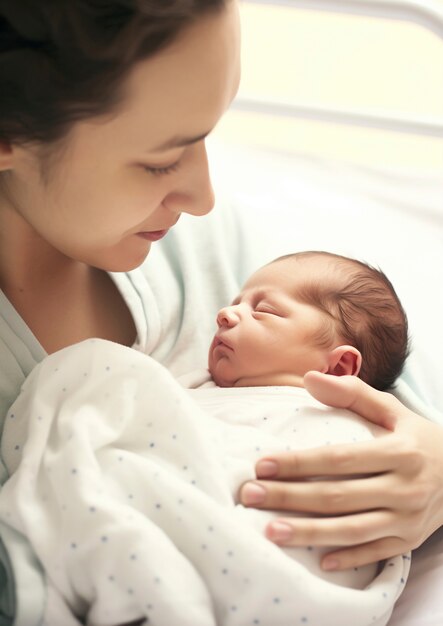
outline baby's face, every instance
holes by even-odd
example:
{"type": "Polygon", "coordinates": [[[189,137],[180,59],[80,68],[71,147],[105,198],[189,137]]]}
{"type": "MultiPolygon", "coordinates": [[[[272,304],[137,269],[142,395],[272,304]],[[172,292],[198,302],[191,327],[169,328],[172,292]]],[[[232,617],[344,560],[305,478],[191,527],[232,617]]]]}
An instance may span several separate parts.
{"type": "Polygon", "coordinates": [[[217,317],[218,329],[211,344],[209,352],[209,368],[213,378],[219,386],[248,386],[296,384],[297,378],[301,386],[303,374],[312,369],[326,372],[327,366],[325,360],[326,348],[317,346],[314,338],[325,326],[325,314],[316,308],[297,299],[297,283],[306,281],[305,267],[298,278],[294,274],[294,264],[281,260],[258,270],[247,282],[239,295],[231,305],[219,310],[217,317]],[[292,382],[287,382],[292,377],[292,382]]]}

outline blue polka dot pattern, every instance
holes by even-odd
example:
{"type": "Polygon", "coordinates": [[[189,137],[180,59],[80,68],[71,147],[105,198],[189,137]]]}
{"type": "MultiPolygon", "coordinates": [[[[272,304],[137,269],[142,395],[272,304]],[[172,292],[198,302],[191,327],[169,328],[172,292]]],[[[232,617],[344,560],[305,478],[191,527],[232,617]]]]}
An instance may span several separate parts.
{"type": "Polygon", "coordinates": [[[323,551],[313,545],[283,550],[264,538],[264,528],[274,514],[238,505],[238,487],[253,477],[256,460],[274,450],[295,450],[301,447],[372,438],[364,424],[318,404],[302,389],[290,388],[183,389],[165,369],[144,354],[98,339],[81,343],[49,356],[31,375],[19,400],[12,406],[5,424],[6,461],[12,476],[9,487],[0,491],[0,517],[18,530],[26,528],[48,576],[80,614],[86,607],[96,623],[126,623],[143,616],[146,623],[188,626],[298,626],[331,626],[331,615],[340,615],[340,626],[384,626],[389,611],[404,586],[410,564],[410,555],[390,559],[381,569],[362,567],[343,573],[322,573],[319,564],[323,551]]]}

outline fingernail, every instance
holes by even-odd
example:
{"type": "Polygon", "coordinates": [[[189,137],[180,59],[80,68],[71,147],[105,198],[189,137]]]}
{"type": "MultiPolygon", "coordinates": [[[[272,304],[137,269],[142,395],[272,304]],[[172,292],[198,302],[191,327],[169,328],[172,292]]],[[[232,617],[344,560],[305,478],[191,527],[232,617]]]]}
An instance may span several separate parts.
{"type": "Polygon", "coordinates": [[[278,466],[276,462],[271,460],[262,460],[257,463],[256,468],[256,473],[258,478],[267,478],[272,477],[276,475],[278,471],[278,466]]]}
{"type": "Polygon", "coordinates": [[[268,525],[266,534],[268,538],[272,541],[280,542],[285,542],[289,540],[292,536],[293,532],[292,528],[287,524],[280,522],[274,522],[268,525]]]}
{"type": "Polygon", "coordinates": [[[250,505],[260,504],[265,500],[266,492],[262,486],[255,483],[246,483],[241,491],[241,500],[243,504],[250,505]]]}
{"type": "Polygon", "coordinates": [[[332,558],[325,558],[322,562],[321,566],[323,570],[330,571],[338,569],[339,565],[339,563],[336,559],[332,558]]]}

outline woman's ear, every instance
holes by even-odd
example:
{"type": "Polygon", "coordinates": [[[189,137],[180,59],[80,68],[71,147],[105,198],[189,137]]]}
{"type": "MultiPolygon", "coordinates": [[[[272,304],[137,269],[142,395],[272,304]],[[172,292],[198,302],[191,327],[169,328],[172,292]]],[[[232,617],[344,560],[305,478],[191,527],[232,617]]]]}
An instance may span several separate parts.
{"type": "Polygon", "coordinates": [[[361,352],[353,346],[343,345],[334,349],[329,353],[327,358],[328,362],[328,368],[325,373],[337,376],[349,375],[354,376],[358,376],[362,362],[361,352]]]}

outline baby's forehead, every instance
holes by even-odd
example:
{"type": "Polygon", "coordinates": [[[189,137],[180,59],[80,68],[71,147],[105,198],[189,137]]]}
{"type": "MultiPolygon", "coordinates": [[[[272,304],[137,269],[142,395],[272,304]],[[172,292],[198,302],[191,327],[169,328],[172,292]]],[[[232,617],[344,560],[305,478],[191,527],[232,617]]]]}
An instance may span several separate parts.
{"type": "Polygon", "coordinates": [[[316,299],[323,290],[330,291],[331,288],[338,288],[343,285],[343,281],[347,281],[347,273],[344,267],[334,258],[327,255],[313,254],[297,254],[278,259],[258,269],[247,281],[242,289],[242,294],[259,293],[264,296],[277,295],[295,300],[304,300],[316,299]]]}
{"type": "Polygon", "coordinates": [[[286,270],[277,272],[272,268],[266,266],[253,274],[244,285],[237,297],[232,303],[236,303],[241,300],[267,300],[277,302],[282,302],[296,299],[300,290],[306,281],[302,277],[294,281],[294,277],[287,273],[286,270]]]}
{"type": "Polygon", "coordinates": [[[243,286],[242,292],[252,291],[281,292],[288,292],[292,290],[295,281],[297,282],[304,281],[303,273],[299,272],[297,278],[289,263],[283,263],[272,263],[260,268],[252,274],[243,286]]]}
{"type": "Polygon", "coordinates": [[[326,276],[332,277],[333,275],[337,275],[338,269],[337,264],[330,259],[317,256],[300,256],[296,255],[278,259],[258,269],[245,283],[244,288],[261,287],[281,289],[285,291],[291,292],[301,287],[305,288],[312,284],[318,284],[324,282],[326,276]]]}

